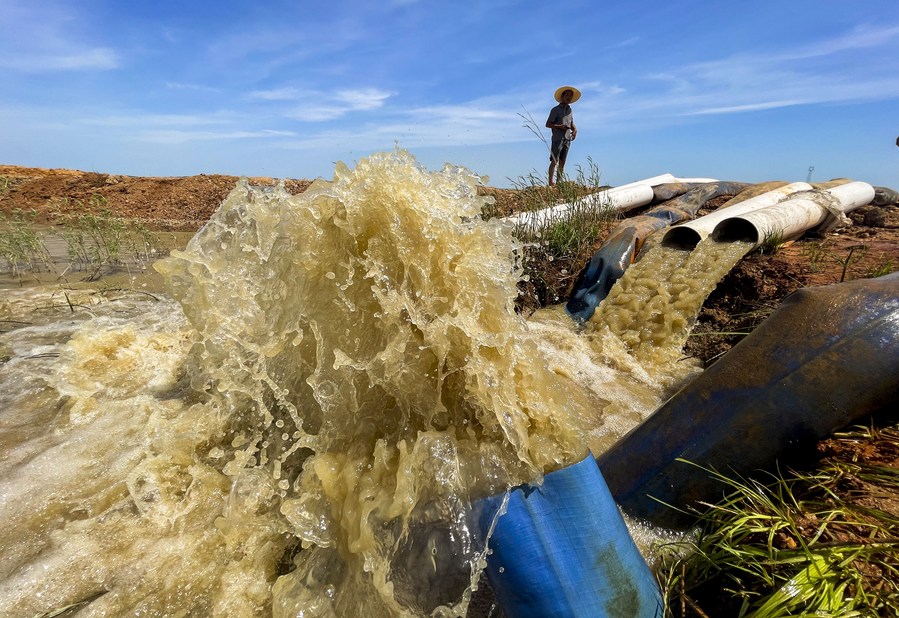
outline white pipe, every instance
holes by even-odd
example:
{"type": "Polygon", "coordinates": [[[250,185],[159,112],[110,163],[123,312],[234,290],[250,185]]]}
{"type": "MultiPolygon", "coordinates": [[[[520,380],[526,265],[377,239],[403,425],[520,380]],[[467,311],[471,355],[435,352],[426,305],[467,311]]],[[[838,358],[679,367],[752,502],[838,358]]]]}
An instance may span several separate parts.
{"type": "Polygon", "coordinates": [[[717,224],[723,220],[773,205],[783,200],[786,196],[801,191],[809,191],[813,189],[811,185],[804,182],[795,182],[726,207],[709,214],[673,227],[666,231],[662,239],[662,244],[687,249],[693,249],[702,240],[712,233],[717,224]]]}
{"type": "Polygon", "coordinates": [[[719,182],[719,179],[705,178],[683,178],[675,177],[672,182],[686,183],[691,184],[704,184],[708,183],[719,182]]]}
{"type": "Polygon", "coordinates": [[[755,247],[762,245],[768,239],[775,238],[787,240],[799,237],[805,232],[816,227],[828,228],[837,223],[849,212],[861,206],[869,204],[874,199],[874,188],[865,182],[852,182],[822,191],[816,190],[799,193],[784,201],[765,208],[721,221],[715,228],[711,234],[713,238],[724,241],[745,240],[753,242],[755,247]]]}
{"type": "Polygon", "coordinates": [[[625,211],[650,203],[653,198],[653,190],[651,185],[643,184],[635,184],[631,186],[600,191],[583,197],[574,202],[559,204],[542,210],[522,212],[502,219],[516,225],[541,227],[549,222],[563,218],[573,209],[580,208],[607,209],[617,211],[625,211]]]}
{"type": "Polygon", "coordinates": [[[541,227],[552,221],[565,217],[569,211],[575,208],[583,208],[606,209],[622,212],[648,204],[653,200],[652,186],[673,182],[692,183],[699,183],[718,182],[714,179],[700,178],[678,178],[669,173],[660,175],[622,185],[588,195],[572,203],[559,204],[537,211],[522,212],[502,219],[514,225],[541,227]]]}

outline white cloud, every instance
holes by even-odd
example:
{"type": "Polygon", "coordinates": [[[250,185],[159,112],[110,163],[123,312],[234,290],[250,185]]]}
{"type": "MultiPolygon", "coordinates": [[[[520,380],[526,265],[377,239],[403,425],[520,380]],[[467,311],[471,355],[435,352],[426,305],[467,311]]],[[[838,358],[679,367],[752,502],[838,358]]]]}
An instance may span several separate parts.
{"type": "Polygon", "coordinates": [[[254,91],[249,94],[249,98],[266,101],[296,100],[302,96],[302,93],[298,89],[290,87],[279,88],[279,89],[254,91]]]}
{"type": "Polygon", "coordinates": [[[140,140],[153,143],[176,144],[201,141],[213,141],[295,137],[295,133],[290,131],[264,130],[249,131],[241,130],[209,131],[156,130],[142,131],[138,136],[140,140]]]}
{"type": "Polygon", "coordinates": [[[146,114],[138,113],[132,114],[110,115],[98,117],[86,117],[72,121],[86,124],[113,127],[135,127],[139,128],[156,127],[186,127],[220,125],[231,123],[235,120],[232,115],[220,112],[200,116],[176,114],[146,114]]]}
{"type": "Polygon", "coordinates": [[[700,115],[723,114],[755,111],[800,105],[806,102],[804,100],[793,100],[771,101],[742,105],[738,105],[723,107],[706,108],[691,112],[686,113],[685,115],[700,115]]]}
{"type": "Polygon", "coordinates": [[[335,93],[335,99],[346,106],[350,110],[354,111],[361,110],[370,110],[382,107],[387,99],[392,96],[391,92],[381,90],[373,88],[359,89],[340,90],[335,93]]]}
{"type": "Polygon", "coordinates": [[[79,7],[51,1],[41,2],[36,0],[31,2],[0,2],[0,68],[24,72],[111,70],[122,66],[120,54],[109,46],[96,44],[99,39],[89,33],[91,22],[89,16],[79,11],[79,7]]]}
{"type": "Polygon", "coordinates": [[[120,58],[114,50],[107,48],[92,48],[94,49],[76,50],[60,53],[12,54],[8,53],[0,54],[0,67],[18,71],[29,72],[83,70],[106,70],[115,69],[121,66],[120,58]]]}
{"type": "Polygon", "coordinates": [[[206,85],[175,82],[166,82],[164,87],[174,90],[182,90],[202,92],[209,92],[214,93],[221,92],[222,89],[206,85]]]}
{"type": "Polygon", "coordinates": [[[285,115],[294,120],[304,122],[316,122],[339,118],[353,112],[376,110],[382,108],[393,93],[388,91],[375,88],[349,89],[338,90],[331,93],[318,90],[302,92],[291,88],[284,88],[279,90],[267,91],[267,98],[258,96],[255,98],[265,98],[265,100],[295,100],[300,102],[285,115]]]}

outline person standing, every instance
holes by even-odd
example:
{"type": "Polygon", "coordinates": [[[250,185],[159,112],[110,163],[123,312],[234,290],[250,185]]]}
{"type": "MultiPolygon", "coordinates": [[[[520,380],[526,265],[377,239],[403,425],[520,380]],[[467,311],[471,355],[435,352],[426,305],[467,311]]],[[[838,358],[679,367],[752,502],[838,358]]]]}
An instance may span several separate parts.
{"type": "Polygon", "coordinates": [[[552,130],[550,161],[548,176],[549,186],[555,186],[556,181],[561,181],[570,144],[577,136],[577,129],[573,119],[573,113],[570,105],[578,100],[581,95],[580,91],[572,86],[562,86],[555,91],[554,98],[559,104],[551,109],[545,126],[552,130]]]}

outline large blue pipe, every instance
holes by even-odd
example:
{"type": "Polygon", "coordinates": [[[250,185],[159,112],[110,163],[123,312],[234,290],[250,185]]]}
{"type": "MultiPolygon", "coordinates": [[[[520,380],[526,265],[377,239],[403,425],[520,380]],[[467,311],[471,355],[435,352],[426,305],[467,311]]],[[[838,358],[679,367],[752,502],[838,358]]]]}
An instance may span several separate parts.
{"type": "Polygon", "coordinates": [[[633,541],[592,455],[576,464],[545,475],[541,484],[527,485],[513,489],[502,514],[504,495],[495,496],[476,503],[477,520],[484,539],[490,531],[487,574],[497,599],[509,618],[660,618],[663,614],[661,596],[655,579],[633,541]]]}
{"type": "Polygon", "coordinates": [[[747,476],[760,469],[771,469],[776,461],[790,463],[817,441],[867,414],[890,408],[895,409],[899,397],[899,273],[878,278],[859,280],[835,285],[801,289],[786,298],[780,307],[759,327],[599,458],[598,464],[616,501],[631,515],[671,529],[689,526],[696,518],[688,513],[702,502],[712,502],[721,497],[723,486],[700,467],[747,476]]]}

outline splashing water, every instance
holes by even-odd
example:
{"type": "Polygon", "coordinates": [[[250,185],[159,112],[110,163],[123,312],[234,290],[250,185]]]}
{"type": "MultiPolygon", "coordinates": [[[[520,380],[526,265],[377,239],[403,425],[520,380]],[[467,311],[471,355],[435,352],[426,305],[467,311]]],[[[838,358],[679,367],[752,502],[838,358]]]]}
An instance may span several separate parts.
{"type": "Polygon", "coordinates": [[[402,150],[363,159],[353,171],[339,164],[333,182],[316,181],[305,193],[293,197],[282,188],[257,189],[242,181],[185,249],[156,264],[173,299],[128,295],[96,304],[88,297],[46,313],[53,292],[45,288],[11,294],[0,305],[0,318],[28,315],[30,324],[2,335],[0,387],[0,598],[7,616],[33,615],[83,601],[79,615],[344,616],[364,610],[367,616],[463,615],[484,561],[484,546],[467,522],[472,502],[604,450],[658,406],[667,393],[621,344],[581,335],[556,307],[526,320],[514,312],[519,247],[508,226],[479,218],[485,199],[477,195],[478,176],[456,167],[429,174],[402,150]],[[72,318],[71,305],[91,306],[72,318]]]}

